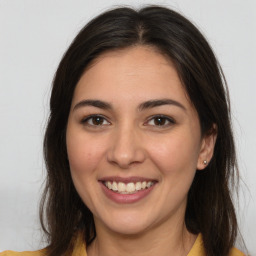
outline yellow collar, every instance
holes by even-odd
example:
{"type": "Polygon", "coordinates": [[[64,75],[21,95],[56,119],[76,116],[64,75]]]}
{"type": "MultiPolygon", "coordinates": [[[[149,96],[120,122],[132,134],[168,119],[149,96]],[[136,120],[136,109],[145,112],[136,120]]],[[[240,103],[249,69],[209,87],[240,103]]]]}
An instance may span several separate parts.
{"type": "MultiPolygon", "coordinates": [[[[203,256],[205,255],[204,250],[202,238],[202,236],[203,235],[199,234],[192,248],[187,256],[203,256]]],[[[74,252],[73,250],[72,256],[87,256],[85,243],[84,243],[81,235],[79,236],[78,237],[74,247],[74,252]]]]}
{"type": "MultiPolygon", "coordinates": [[[[203,244],[202,234],[199,234],[195,242],[187,256],[206,256],[205,250],[203,244]]],[[[79,235],[77,239],[74,248],[74,252],[73,250],[72,256],[87,256],[85,244],[81,235],[79,235]]],[[[232,248],[229,254],[229,256],[245,256],[245,254],[244,254],[237,249],[236,248],[232,248]]]]}

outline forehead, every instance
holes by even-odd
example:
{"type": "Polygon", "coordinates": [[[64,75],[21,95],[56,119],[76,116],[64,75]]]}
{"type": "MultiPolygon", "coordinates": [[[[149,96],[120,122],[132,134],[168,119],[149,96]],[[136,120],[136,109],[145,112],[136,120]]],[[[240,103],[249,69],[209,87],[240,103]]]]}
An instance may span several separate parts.
{"type": "Polygon", "coordinates": [[[104,53],[94,60],[81,77],[76,87],[74,95],[74,100],[81,100],[82,97],[93,98],[100,98],[109,101],[117,101],[119,97],[123,100],[135,99],[143,101],[151,99],[152,97],[165,98],[168,96],[177,98],[175,100],[186,101],[190,104],[184,88],[174,65],[170,59],[162,54],[156,49],[152,47],[140,46],[136,46],[120,50],[111,51],[104,53]]]}

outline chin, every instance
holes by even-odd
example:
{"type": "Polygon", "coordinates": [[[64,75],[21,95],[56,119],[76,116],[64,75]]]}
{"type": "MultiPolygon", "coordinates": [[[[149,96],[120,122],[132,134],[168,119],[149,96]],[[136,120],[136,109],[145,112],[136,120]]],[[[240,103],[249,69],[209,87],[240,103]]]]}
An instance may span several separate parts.
{"type": "MultiPolygon", "coordinates": [[[[133,223],[129,223],[129,225],[118,226],[112,226],[108,228],[110,228],[112,232],[117,233],[120,235],[127,236],[131,236],[131,237],[135,236],[139,236],[141,234],[145,233],[147,229],[146,227],[141,225],[137,225],[133,223]]],[[[121,223],[119,224],[121,225],[121,223]]]]}
{"type": "Polygon", "coordinates": [[[105,216],[101,221],[107,229],[111,231],[112,232],[127,236],[133,236],[138,235],[143,233],[151,227],[153,222],[146,218],[145,214],[137,213],[138,214],[133,213],[119,214],[121,213],[113,214],[113,211],[109,217],[105,216]]]}

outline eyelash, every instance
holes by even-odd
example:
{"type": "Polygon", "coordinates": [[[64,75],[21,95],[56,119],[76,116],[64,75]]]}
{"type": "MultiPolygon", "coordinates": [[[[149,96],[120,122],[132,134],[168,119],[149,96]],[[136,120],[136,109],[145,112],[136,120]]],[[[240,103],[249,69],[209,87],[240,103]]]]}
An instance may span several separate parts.
{"type": "Polygon", "coordinates": [[[162,119],[160,120],[165,122],[164,123],[163,125],[155,124],[155,123],[149,126],[154,126],[162,128],[168,127],[175,123],[174,119],[171,118],[164,115],[156,115],[154,116],[153,116],[149,119],[148,120],[146,123],[149,124],[150,121],[154,121],[153,122],[157,120],[158,119],[162,119]],[[168,124],[165,123],[168,122],[168,124]]]}
{"type": "Polygon", "coordinates": [[[100,126],[98,127],[103,126],[111,124],[110,123],[104,116],[98,115],[91,115],[81,120],[81,123],[88,126],[100,126]],[[108,123],[106,124],[95,124],[91,123],[91,124],[89,123],[90,119],[93,123],[93,118],[95,122],[96,120],[96,118],[100,118],[101,121],[106,122],[108,123]]]}
{"type": "MultiPolygon", "coordinates": [[[[161,128],[163,128],[171,126],[171,125],[176,123],[173,119],[164,115],[156,115],[151,117],[142,125],[147,126],[147,125],[151,126],[155,126],[161,128]],[[158,118],[160,121],[164,121],[164,123],[163,125],[154,123],[155,124],[148,124],[152,121],[156,121],[158,118]],[[168,122],[168,124],[165,123],[168,122]]],[[[85,125],[93,127],[99,127],[108,125],[112,124],[103,116],[99,115],[91,115],[81,120],[81,122],[84,126],[85,125]],[[100,122],[99,124],[93,124],[92,122],[95,121],[97,122],[97,117],[100,122]],[[104,122],[107,122],[107,124],[104,124],[104,122]],[[91,120],[91,123],[88,122],[90,122],[91,120]]]]}

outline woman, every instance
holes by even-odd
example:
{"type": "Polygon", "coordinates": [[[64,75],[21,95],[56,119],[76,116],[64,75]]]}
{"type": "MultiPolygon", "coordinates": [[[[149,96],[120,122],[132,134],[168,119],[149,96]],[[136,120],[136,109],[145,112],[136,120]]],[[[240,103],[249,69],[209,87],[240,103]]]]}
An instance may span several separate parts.
{"type": "MultiPolygon", "coordinates": [[[[232,256],[245,255],[233,247],[237,233],[237,221],[231,197],[230,187],[234,181],[236,162],[234,143],[230,122],[229,102],[225,80],[220,67],[208,43],[197,29],[186,19],[176,12],[162,7],[152,6],[136,11],[129,8],[121,8],[106,12],[94,19],[81,30],[65,54],[58,68],[53,84],[50,106],[51,112],[45,136],[44,149],[48,178],[41,206],[41,223],[50,243],[46,249],[35,252],[25,252],[20,255],[86,255],[90,256],[103,255],[185,255],[232,256]]],[[[0,255],[17,255],[12,252],[5,252],[0,255]]]]}

